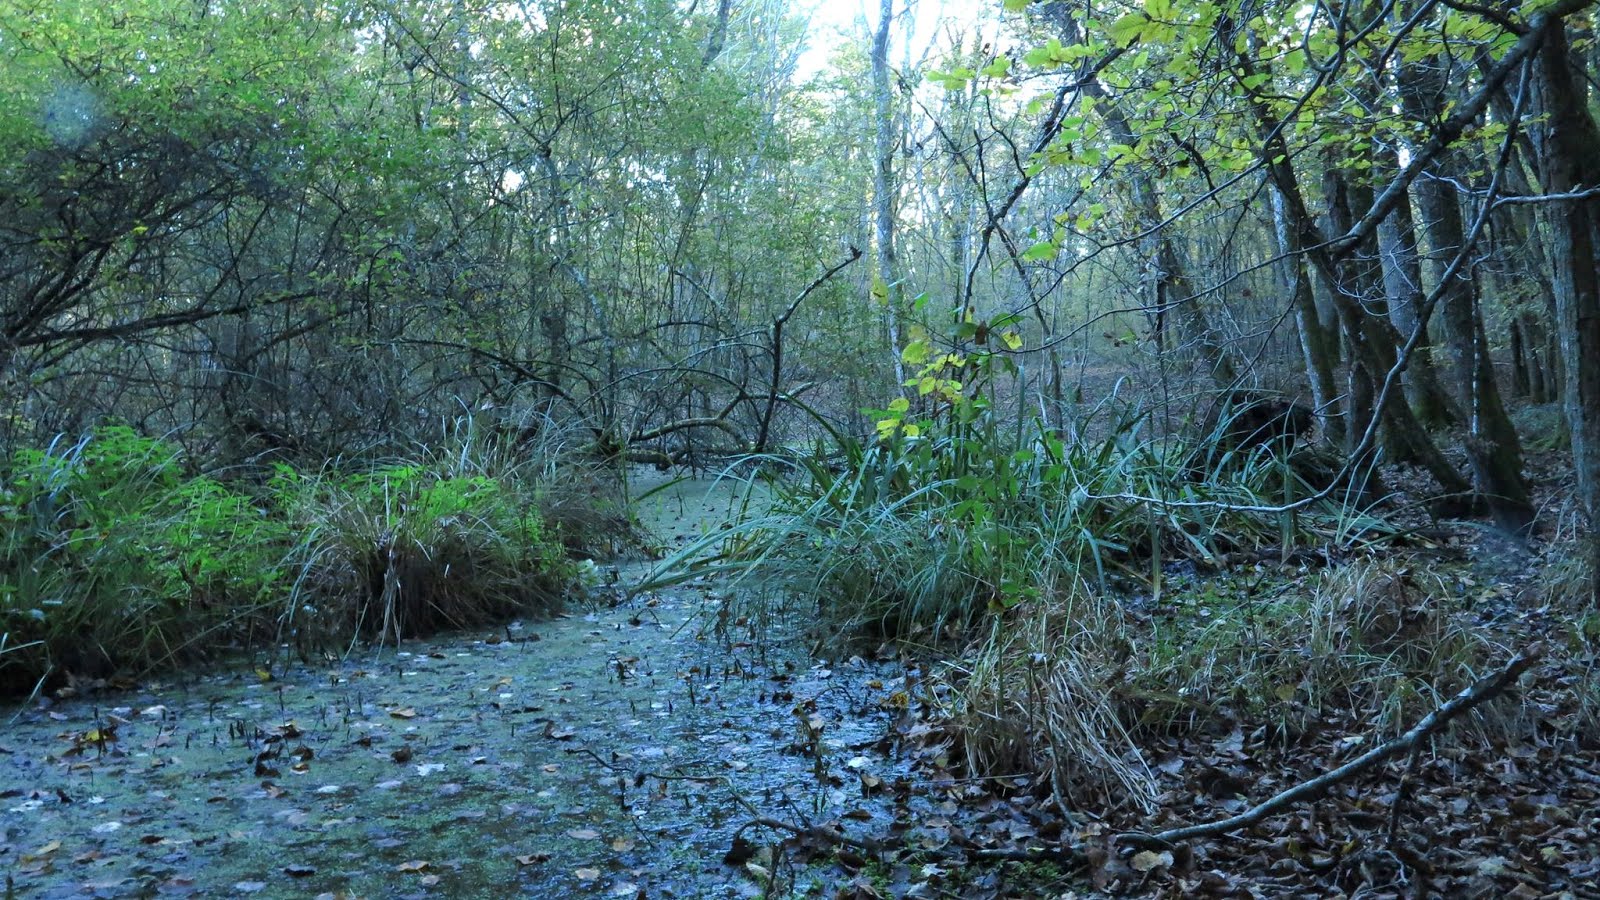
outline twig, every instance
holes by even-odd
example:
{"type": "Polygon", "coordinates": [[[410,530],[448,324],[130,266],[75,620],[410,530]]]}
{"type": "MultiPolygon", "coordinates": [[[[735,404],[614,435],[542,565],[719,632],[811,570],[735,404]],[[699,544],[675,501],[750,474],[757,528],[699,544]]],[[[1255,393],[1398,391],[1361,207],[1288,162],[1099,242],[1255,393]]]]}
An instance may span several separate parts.
{"type": "Polygon", "coordinates": [[[1398,784],[1392,805],[1386,844],[1392,851],[1396,843],[1404,807],[1411,789],[1411,783],[1419,766],[1421,745],[1417,744],[1411,751],[1406,771],[1398,784]]]}
{"type": "Polygon", "coordinates": [[[803,836],[818,838],[830,843],[854,847],[867,852],[877,854],[882,852],[887,848],[883,843],[869,838],[855,838],[837,829],[822,825],[800,825],[767,816],[758,816],[739,829],[741,833],[750,827],[759,826],[803,836]]]}
{"type": "Polygon", "coordinates": [[[1155,834],[1131,833],[1120,835],[1117,841],[1132,846],[1163,848],[1192,839],[1218,836],[1253,825],[1293,804],[1319,796],[1330,787],[1411,749],[1461,714],[1502,693],[1525,671],[1542,656],[1543,648],[1537,644],[1513,658],[1500,670],[1480,679],[1425,717],[1406,733],[1373,749],[1339,768],[1285,790],[1241,814],[1215,822],[1172,829],[1155,834]]]}

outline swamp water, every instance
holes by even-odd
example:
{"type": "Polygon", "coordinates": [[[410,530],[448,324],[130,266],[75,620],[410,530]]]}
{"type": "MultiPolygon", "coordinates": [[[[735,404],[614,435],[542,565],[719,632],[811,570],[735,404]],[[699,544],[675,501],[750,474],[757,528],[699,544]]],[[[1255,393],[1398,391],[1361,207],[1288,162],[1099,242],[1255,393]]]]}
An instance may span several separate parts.
{"type": "MultiPolygon", "coordinates": [[[[892,757],[890,698],[903,683],[903,668],[854,660],[833,665],[801,656],[777,625],[764,637],[735,626],[714,637],[716,586],[689,585],[597,610],[575,609],[560,618],[358,652],[325,665],[180,675],[124,692],[0,710],[0,867],[8,897],[258,896],[263,897],[761,897],[779,857],[724,860],[737,831],[759,814],[789,821],[843,821],[867,834],[905,825],[911,810],[867,789],[909,775],[909,762],[892,757]]],[[[668,486],[640,503],[640,518],[670,545],[725,520],[735,485],[690,481],[668,486]]],[[[802,871],[787,867],[782,880],[805,893],[848,877],[824,858],[802,871]]],[[[760,828],[742,832],[759,848],[785,837],[760,828]]],[[[622,584],[645,573],[648,563],[623,563],[622,584]]]]}

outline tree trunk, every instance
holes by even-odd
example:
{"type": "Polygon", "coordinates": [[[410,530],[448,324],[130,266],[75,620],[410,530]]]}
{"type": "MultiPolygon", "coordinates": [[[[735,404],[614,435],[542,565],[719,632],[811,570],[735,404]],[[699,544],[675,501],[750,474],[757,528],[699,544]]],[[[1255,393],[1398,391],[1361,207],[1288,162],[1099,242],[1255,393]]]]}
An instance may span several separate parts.
{"type": "Polygon", "coordinates": [[[1563,404],[1570,430],[1578,500],[1588,520],[1588,529],[1579,532],[1580,551],[1590,566],[1592,603],[1600,607],[1600,364],[1600,249],[1600,196],[1591,193],[1600,183],[1600,129],[1585,103],[1581,78],[1571,67],[1565,26],[1558,21],[1549,25],[1535,61],[1535,89],[1540,117],[1532,125],[1540,179],[1546,194],[1585,194],[1571,199],[1550,201],[1544,205],[1564,373],[1563,404]]]}
{"type": "MultiPolygon", "coordinates": [[[[1465,411],[1468,430],[1466,450],[1477,490],[1485,499],[1497,524],[1511,535],[1527,536],[1533,521],[1533,509],[1522,473],[1521,447],[1514,427],[1503,406],[1486,340],[1472,265],[1458,265],[1452,278],[1440,283],[1456,256],[1472,252],[1454,185],[1437,172],[1418,179],[1412,186],[1429,244],[1429,259],[1440,293],[1440,319],[1448,344],[1458,401],[1465,411]]],[[[1441,120],[1450,61],[1445,56],[1420,59],[1402,68],[1398,76],[1402,103],[1411,118],[1424,123],[1441,120]]]]}
{"type": "Polygon", "coordinates": [[[889,79],[888,48],[894,14],[894,0],[881,0],[879,22],[872,41],[870,55],[876,122],[873,201],[876,263],[874,294],[882,292],[888,343],[897,385],[903,385],[906,379],[901,356],[898,311],[900,291],[896,279],[896,258],[894,242],[894,226],[896,189],[893,162],[895,147],[895,119],[889,79]]]}
{"type": "MultiPolygon", "coordinates": [[[[1403,338],[1418,330],[1418,310],[1423,298],[1420,260],[1418,256],[1416,231],[1409,202],[1403,200],[1396,205],[1393,216],[1378,226],[1378,244],[1391,322],[1403,338]]],[[[1459,418],[1451,408],[1434,363],[1428,334],[1424,329],[1406,372],[1407,396],[1419,420],[1426,426],[1439,427],[1454,424],[1459,418]]],[[[1375,174],[1382,178],[1391,176],[1400,169],[1391,146],[1374,148],[1375,174]]]]}
{"type": "MultiPolygon", "coordinates": [[[[1369,315],[1341,281],[1343,256],[1337,257],[1328,249],[1328,241],[1308,209],[1281,130],[1264,104],[1258,101],[1252,104],[1257,127],[1264,140],[1258,152],[1269,177],[1283,198],[1286,217],[1300,245],[1327,284],[1349,344],[1350,366],[1363,368],[1371,385],[1398,365],[1399,336],[1385,317],[1369,315]]],[[[1431,438],[1417,422],[1408,405],[1387,395],[1375,398],[1378,408],[1371,412],[1384,418],[1391,444],[1402,445],[1431,473],[1446,493],[1467,493],[1471,487],[1441,454],[1431,438]]],[[[1354,436],[1349,441],[1358,475],[1366,472],[1361,468],[1372,448],[1362,449],[1360,437],[1366,429],[1353,418],[1348,424],[1354,436]]],[[[1240,57],[1241,72],[1247,77],[1255,71],[1250,59],[1240,57]]]]}
{"type": "Polygon", "coordinates": [[[1327,439],[1342,444],[1347,436],[1346,422],[1336,411],[1339,394],[1335,378],[1339,354],[1338,333],[1324,325],[1318,310],[1310,277],[1296,233],[1289,223],[1282,194],[1274,189],[1271,193],[1275,237],[1282,262],[1283,280],[1292,297],[1299,340],[1314,404],[1327,439]]]}

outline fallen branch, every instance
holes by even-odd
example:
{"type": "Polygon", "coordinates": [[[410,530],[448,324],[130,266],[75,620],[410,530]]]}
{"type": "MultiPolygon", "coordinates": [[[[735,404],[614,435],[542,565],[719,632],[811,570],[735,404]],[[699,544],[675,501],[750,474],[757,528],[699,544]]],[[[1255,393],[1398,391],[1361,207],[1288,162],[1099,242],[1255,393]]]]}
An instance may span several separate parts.
{"type": "Polygon", "coordinates": [[[1172,829],[1155,834],[1131,833],[1120,835],[1117,841],[1131,846],[1161,848],[1198,838],[1218,836],[1254,825],[1271,815],[1299,802],[1315,798],[1333,786],[1413,748],[1461,714],[1504,692],[1525,671],[1542,656],[1542,646],[1537,645],[1515,656],[1500,670],[1480,679],[1425,717],[1406,733],[1371,750],[1339,768],[1285,790],[1239,815],[1211,823],[1172,829]]]}

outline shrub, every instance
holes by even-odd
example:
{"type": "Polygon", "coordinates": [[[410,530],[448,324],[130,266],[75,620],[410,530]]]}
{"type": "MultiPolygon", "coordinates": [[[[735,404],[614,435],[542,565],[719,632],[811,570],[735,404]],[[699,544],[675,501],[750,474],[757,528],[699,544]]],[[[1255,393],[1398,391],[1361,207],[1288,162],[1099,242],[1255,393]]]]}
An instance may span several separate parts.
{"type": "MultiPolygon", "coordinates": [[[[1360,520],[1325,508],[1280,513],[1271,508],[1308,494],[1306,486],[1268,443],[1225,455],[1228,478],[1194,480],[1192,460],[1203,455],[1182,439],[1147,437],[1144,411],[1109,400],[1071,428],[1074,440],[1015,409],[1010,417],[999,414],[1005,395],[995,384],[1015,371],[1008,356],[982,346],[937,355],[923,339],[905,350],[917,401],[901,398],[875,414],[878,434],[871,443],[838,436],[836,453],[817,452],[798,462],[798,477],[776,485],[772,512],[692,546],[667,562],[689,572],[713,555],[720,566],[746,569],[814,603],[823,620],[872,637],[961,637],[988,615],[1086,583],[1103,592],[1140,583],[1159,593],[1165,566],[1177,557],[1209,562],[1234,549],[1346,537],[1360,520]]],[[[976,329],[995,344],[1012,344],[1003,318],[976,329]]]]}
{"type": "Polygon", "coordinates": [[[287,587],[284,558],[290,542],[285,526],[249,497],[208,478],[186,476],[179,451],[167,442],[139,436],[126,427],[107,427],[73,444],[59,441],[44,450],[20,450],[6,466],[0,501],[0,651],[0,691],[16,690],[58,669],[99,676],[121,668],[144,669],[171,662],[214,643],[217,631],[273,602],[287,587]]]}
{"type": "Polygon", "coordinates": [[[141,673],[261,636],[307,648],[360,635],[399,638],[552,610],[576,579],[578,571],[540,513],[547,478],[527,478],[509,459],[470,442],[421,462],[398,462],[355,474],[326,472],[307,476],[281,465],[259,496],[187,470],[176,446],[110,425],[72,444],[61,440],[42,450],[21,450],[0,468],[0,694],[27,691],[52,678],[141,673]]]}

